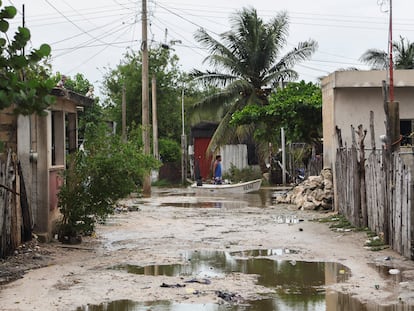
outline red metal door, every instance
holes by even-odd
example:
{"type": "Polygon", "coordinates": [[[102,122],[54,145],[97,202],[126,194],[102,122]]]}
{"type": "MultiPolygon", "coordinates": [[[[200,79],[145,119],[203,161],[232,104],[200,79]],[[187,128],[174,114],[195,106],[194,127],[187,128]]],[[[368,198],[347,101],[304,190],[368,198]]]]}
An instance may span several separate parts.
{"type": "Polygon", "coordinates": [[[201,137],[203,138],[194,138],[194,161],[198,161],[198,163],[200,170],[200,174],[203,180],[206,180],[211,178],[211,170],[210,172],[212,158],[210,154],[207,158],[206,154],[207,148],[210,142],[211,138],[207,138],[201,137]]]}

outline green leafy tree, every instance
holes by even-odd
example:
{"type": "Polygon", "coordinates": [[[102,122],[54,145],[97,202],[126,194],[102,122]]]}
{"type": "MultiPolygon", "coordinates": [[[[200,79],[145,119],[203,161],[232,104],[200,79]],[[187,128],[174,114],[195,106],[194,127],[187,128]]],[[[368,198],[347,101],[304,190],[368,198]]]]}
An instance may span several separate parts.
{"type": "MultiPolygon", "coordinates": [[[[149,66],[150,79],[154,75],[156,79],[157,89],[157,105],[158,127],[159,137],[179,140],[181,129],[181,93],[183,86],[183,74],[179,71],[178,64],[178,57],[171,52],[171,49],[167,49],[160,47],[149,49],[149,66]]],[[[142,67],[141,65],[142,57],[141,53],[129,52],[125,56],[121,63],[114,69],[109,71],[105,77],[104,86],[104,91],[108,98],[104,105],[111,118],[121,124],[122,117],[121,115],[122,89],[125,84],[126,90],[126,105],[127,127],[130,127],[134,123],[140,124],[142,111],[141,105],[142,101],[141,93],[142,89],[142,67]]],[[[150,101],[152,95],[151,84],[149,87],[150,101]]]]}
{"type": "MultiPolygon", "coordinates": [[[[90,107],[86,107],[81,111],[78,112],[79,120],[79,126],[78,131],[79,139],[83,140],[84,138],[86,127],[91,124],[97,124],[103,120],[104,116],[104,112],[102,108],[99,104],[99,98],[95,96],[94,100],[94,104],[90,107]]],[[[66,76],[65,88],[72,91],[82,95],[86,95],[89,90],[93,86],[85,76],[81,73],[78,73],[73,76],[75,77],[66,76]]],[[[55,85],[62,77],[61,73],[57,73],[54,77],[55,85]]]]}
{"type": "Polygon", "coordinates": [[[50,55],[51,50],[50,46],[46,44],[42,44],[39,49],[34,49],[25,55],[24,50],[31,36],[29,29],[24,27],[18,27],[17,31],[14,35],[11,41],[8,39],[9,21],[15,17],[17,12],[16,8],[12,6],[8,6],[2,7],[2,2],[0,1],[0,41],[0,109],[4,109],[14,104],[14,112],[20,114],[29,115],[33,113],[43,114],[45,109],[54,103],[54,97],[49,95],[54,83],[49,74],[48,66],[41,63],[50,55]]]}
{"type": "Polygon", "coordinates": [[[288,16],[283,11],[266,23],[258,16],[256,10],[252,8],[244,8],[231,18],[232,26],[230,30],[221,34],[219,40],[214,38],[203,29],[198,30],[194,37],[211,52],[206,60],[214,67],[214,71],[201,72],[195,70],[194,75],[204,83],[211,83],[217,86],[225,86],[221,90],[203,99],[198,105],[201,109],[206,106],[224,107],[225,114],[212,138],[209,148],[212,153],[222,145],[234,140],[241,140],[251,135],[256,125],[252,123],[247,126],[231,126],[230,121],[234,113],[241,110],[247,105],[256,106],[264,106],[268,104],[268,98],[271,89],[280,82],[297,79],[298,75],[293,69],[294,65],[311,57],[318,44],[312,40],[301,42],[294,48],[283,55],[282,54],[286,46],[288,34],[288,16]]]}
{"type": "MultiPolygon", "coordinates": [[[[88,92],[89,88],[93,85],[85,77],[82,73],[77,73],[73,78],[69,76],[66,76],[65,88],[73,91],[79,94],[84,95],[88,92]]],[[[61,79],[62,75],[63,74],[57,73],[55,77],[54,78],[55,84],[61,79]]]]}
{"type": "MultiPolygon", "coordinates": [[[[393,51],[394,63],[395,69],[414,69],[414,43],[400,36],[400,42],[394,41],[392,45],[393,51]]],[[[368,49],[360,58],[361,61],[371,66],[375,70],[383,70],[387,68],[389,61],[389,57],[387,52],[383,50],[375,49],[368,49]]]]}
{"type": "Polygon", "coordinates": [[[271,142],[275,144],[279,144],[280,128],[284,128],[288,142],[303,142],[311,144],[315,144],[319,142],[322,135],[322,100],[321,89],[319,86],[309,82],[302,81],[297,83],[293,82],[289,83],[283,88],[279,88],[269,96],[269,104],[265,106],[249,105],[242,110],[233,114],[231,123],[236,125],[259,124],[256,128],[255,137],[262,142],[271,142]]]}
{"type": "Polygon", "coordinates": [[[105,123],[89,124],[86,133],[85,151],[80,151],[70,156],[69,167],[66,171],[64,177],[65,181],[59,192],[59,202],[60,210],[63,216],[59,228],[59,235],[62,240],[70,242],[70,238],[82,234],[90,234],[94,229],[97,222],[104,221],[109,214],[113,213],[114,203],[134,191],[138,191],[142,183],[144,174],[148,174],[150,170],[158,166],[158,162],[151,156],[144,155],[139,144],[139,139],[135,137],[127,142],[122,142],[119,136],[109,134],[105,123]]]}
{"type": "Polygon", "coordinates": [[[181,145],[174,140],[168,139],[159,139],[159,150],[161,161],[165,163],[168,162],[174,162],[178,161],[181,157],[181,145]]]}

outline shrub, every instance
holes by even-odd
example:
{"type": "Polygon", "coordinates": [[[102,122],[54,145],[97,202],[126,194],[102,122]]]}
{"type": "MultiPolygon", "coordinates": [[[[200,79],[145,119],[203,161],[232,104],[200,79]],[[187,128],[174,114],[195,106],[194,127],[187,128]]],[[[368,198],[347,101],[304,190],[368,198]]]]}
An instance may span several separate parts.
{"type": "Polygon", "coordinates": [[[223,177],[224,179],[228,179],[234,182],[243,182],[262,178],[260,170],[256,169],[252,167],[247,167],[242,169],[238,169],[237,167],[232,164],[231,164],[230,168],[227,172],[223,177]]]}
{"type": "Polygon", "coordinates": [[[181,158],[181,149],[180,144],[173,140],[164,138],[159,140],[159,150],[161,161],[165,163],[168,162],[176,162],[180,160],[181,158]]]}
{"type": "Polygon", "coordinates": [[[118,136],[108,135],[106,125],[102,124],[98,126],[91,126],[87,129],[85,146],[87,151],[79,151],[68,158],[69,165],[64,174],[64,183],[59,192],[59,206],[62,214],[62,218],[58,228],[60,236],[72,236],[80,234],[88,234],[92,233],[97,222],[103,222],[109,214],[113,213],[113,206],[116,200],[123,198],[138,188],[142,184],[143,176],[159,164],[152,156],[145,156],[132,139],[124,144],[118,136]]]}

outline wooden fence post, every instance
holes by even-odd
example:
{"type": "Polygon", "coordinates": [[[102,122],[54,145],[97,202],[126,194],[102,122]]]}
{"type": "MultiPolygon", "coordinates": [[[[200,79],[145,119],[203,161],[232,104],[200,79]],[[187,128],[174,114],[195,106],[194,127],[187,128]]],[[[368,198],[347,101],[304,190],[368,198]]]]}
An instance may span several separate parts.
{"type": "Polygon", "coordinates": [[[366,198],[366,193],[365,170],[365,148],[364,141],[368,130],[363,130],[362,124],[360,124],[357,131],[360,156],[359,159],[359,167],[360,189],[361,211],[362,221],[361,225],[364,227],[368,227],[367,205],[366,198]]]}

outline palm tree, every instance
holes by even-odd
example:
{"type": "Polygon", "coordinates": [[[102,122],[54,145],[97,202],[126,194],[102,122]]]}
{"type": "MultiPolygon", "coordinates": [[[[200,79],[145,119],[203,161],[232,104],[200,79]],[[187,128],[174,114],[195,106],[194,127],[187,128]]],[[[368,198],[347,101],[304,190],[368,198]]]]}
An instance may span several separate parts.
{"type": "MultiPolygon", "coordinates": [[[[393,60],[395,69],[414,69],[414,44],[400,36],[400,42],[393,42],[392,46],[393,50],[394,58],[393,60]]],[[[360,58],[360,60],[365,63],[372,66],[372,69],[377,70],[382,70],[387,69],[388,65],[389,57],[386,51],[381,50],[377,49],[368,49],[360,58]]]]}
{"type": "Polygon", "coordinates": [[[219,35],[219,40],[215,39],[203,29],[199,29],[195,35],[196,40],[209,50],[210,54],[205,60],[214,67],[214,71],[203,72],[195,70],[192,74],[204,83],[208,83],[223,87],[200,102],[195,106],[201,109],[206,106],[225,107],[225,112],[210,142],[209,151],[216,152],[218,148],[232,140],[240,141],[249,136],[256,125],[240,127],[232,127],[230,123],[233,113],[242,109],[247,105],[268,105],[268,97],[271,89],[281,82],[294,80],[298,78],[297,72],[293,70],[294,65],[301,61],[309,59],[317,47],[317,43],[312,40],[301,42],[294,48],[284,55],[280,54],[287,44],[288,30],[288,16],[284,11],[266,23],[258,16],[256,10],[252,8],[244,8],[232,16],[230,30],[219,35]]]}

